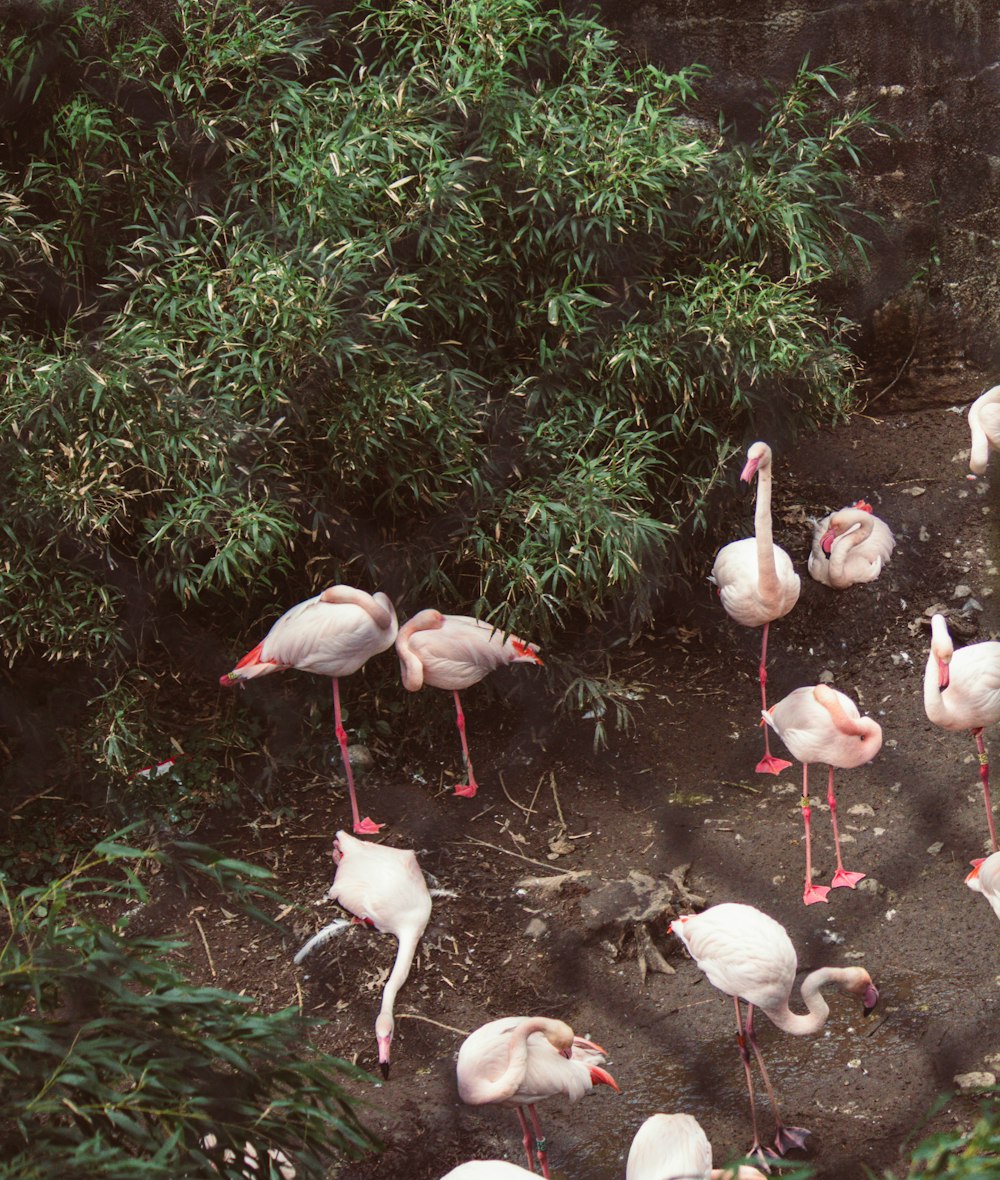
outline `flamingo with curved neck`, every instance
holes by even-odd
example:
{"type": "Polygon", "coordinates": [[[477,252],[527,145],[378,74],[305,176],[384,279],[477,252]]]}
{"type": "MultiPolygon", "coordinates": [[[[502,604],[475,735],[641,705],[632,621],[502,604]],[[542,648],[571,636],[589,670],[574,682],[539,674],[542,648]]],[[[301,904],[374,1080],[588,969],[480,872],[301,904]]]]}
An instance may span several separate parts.
{"type": "Polygon", "coordinates": [[[931,644],[924,675],[923,696],[926,715],[932,723],[951,731],[969,730],[976,741],[980,776],[993,852],[998,850],[989,783],[989,763],[983,737],[984,728],[1000,720],[1000,641],[984,641],[955,650],[945,617],[938,612],[931,619],[931,644]]]}
{"type": "Polygon", "coordinates": [[[882,731],[880,725],[869,717],[863,717],[849,697],[825,684],[798,688],[762,714],[763,719],[780,737],[793,755],[803,766],[802,810],[805,836],[805,878],[803,901],[807,905],[826,901],[830,888],[845,887],[853,888],[866,874],[844,870],[838,829],[834,777],[834,769],[851,769],[865,764],[874,758],[882,746],[882,731]],[[829,766],[827,801],[830,811],[836,855],[836,868],[830,887],[813,885],[812,877],[810,826],[811,810],[808,782],[808,767],[813,762],[823,762],[829,766]]]}
{"type": "Polygon", "coordinates": [[[969,480],[985,474],[991,451],[1000,449],[1000,384],[989,389],[973,402],[967,415],[971,433],[970,472],[969,480]]]}
{"type": "Polygon", "coordinates": [[[602,1068],[606,1058],[606,1052],[591,1041],[575,1036],[572,1028],[562,1021],[540,1016],[500,1018],[480,1027],[464,1041],[458,1054],[457,1073],[459,1095],[463,1102],[472,1105],[496,1104],[516,1107],[530,1171],[536,1157],[544,1177],[549,1176],[545,1145],[535,1104],[542,1099],[561,1094],[575,1102],[597,1084],[607,1084],[617,1091],[619,1087],[612,1076],[602,1068]]]}
{"type": "Polygon", "coordinates": [[[822,967],[807,974],[799,990],[808,1013],[795,1013],[788,1006],[798,964],[795,949],[785,929],[774,919],[752,906],[724,902],[695,915],[682,915],[671,923],[670,930],[678,936],[712,985],[734,998],[737,1023],[737,1037],[750,1099],[754,1141],[748,1153],[766,1160],[768,1153],[760,1146],[750,1061],[752,1050],[774,1113],[776,1128],[774,1143],[779,1155],[794,1147],[803,1148],[809,1132],[803,1128],[786,1126],[781,1119],[776,1099],[753,1029],[754,1007],[759,1008],[778,1027],[794,1036],[812,1035],[825,1025],[830,1011],[821,990],[831,984],[847,994],[861,997],[866,1016],[875,1006],[879,996],[868,972],[860,967],[822,967]],[[747,1004],[745,1023],[740,1006],[741,999],[747,1004]]]}
{"type": "MultiPolygon", "coordinates": [[[[766,443],[759,441],[751,445],[740,479],[748,483],[756,476],[755,536],[726,544],[717,554],[710,577],[717,587],[723,607],[734,621],[748,627],[763,627],[759,673],[762,709],[766,709],[766,656],[770,622],[788,613],[798,600],[801,584],[787,553],[773,542],[771,511],[772,477],[772,451],[766,443]]],[[[764,728],[765,754],[756,767],[757,772],[777,774],[791,764],[770,754],[768,731],[764,728]]]]}
{"type": "Polygon", "coordinates": [[[870,582],[876,580],[890,559],[896,541],[887,524],[875,515],[870,506],[860,500],[853,505],[839,510],[815,523],[813,541],[808,561],[809,574],[816,580],[835,589],[845,589],[854,584],[870,582]]]}

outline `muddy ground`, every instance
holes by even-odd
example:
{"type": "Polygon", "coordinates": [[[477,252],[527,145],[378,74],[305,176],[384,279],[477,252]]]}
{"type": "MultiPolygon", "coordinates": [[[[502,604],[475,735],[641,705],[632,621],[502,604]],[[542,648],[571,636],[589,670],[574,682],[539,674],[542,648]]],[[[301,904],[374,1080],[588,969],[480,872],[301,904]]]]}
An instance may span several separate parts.
{"type": "MultiPolygon", "coordinates": [[[[756,671],[760,634],[730,623],[706,584],[681,626],[648,635],[624,662],[638,692],[635,733],[594,754],[589,722],[548,726],[542,676],[527,666],[501,673],[518,686],[504,705],[472,689],[464,700],[481,793],[472,801],[450,794],[461,765],[444,695],[431,738],[416,733],[405,748],[404,771],[371,770],[359,786],[363,811],[391,823],[382,836],[396,846],[416,848],[426,871],[459,896],[439,899],[410,980],[400,994],[391,1079],[370,1095],[387,1150],[336,1173],[345,1180],[435,1180],[461,1160],[487,1157],[524,1162],[514,1112],[459,1103],[453,1065],[463,1034],[500,1015],[541,1013],[560,1017],[607,1048],[620,1095],[605,1087],[574,1106],[555,1100],[540,1108],[555,1176],[578,1180],[621,1178],[631,1136],[652,1111],[695,1113],[714,1144],[717,1164],[740,1155],[750,1142],[747,1096],[733,1040],[733,1003],[710,986],[668,930],[670,904],[641,931],[623,916],[634,892],[611,885],[637,871],[659,881],[686,865],[685,887],[706,902],[739,901],[759,906],[786,926],[798,950],[800,969],[861,962],[881,988],[881,1005],[867,1021],[853,1001],[834,993],[829,1024],[814,1038],[793,1038],[760,1020],[760,1038],[787,1121],[813,1129],[807,1158],[822,1177],[861,1178],[865,1169],[905,1171],[900,1149],[914,1134],[971,1124],[978,1100],[960,1093],[928,1120],[935,1099],[961,1074],[1000,1067],[1000,1002],[996,916],[964,883],[969,858],[985,853],[987,832],[972,738],[932,728],[921,706],[929,607],[943,602],[974,640],[998,636],[998,458],[990,479],[967,482],[968,429],[964,414],[940,407],[867,417],[775,450],[775,536],[803,574],[800,602],[771,632],[768,691],[772,702],[825,672],[884,727],[885,745],[872,765],[840,775],[838,795],[847,866],[870,874],[858,890],[835,889],[826,905],[802,906],[803,845],[798,766],[775,778],[753,772],[762,744],[756,671]],[[835,593],[806,576],[809,518],[859,499],[869,500],[898,537],[893,561],[878,583],[835,593]],[[594,877],[545,895],[520,880],[588,869],[594,877]],[[672,972],[641,975],[636,946],[659,948],[672,972]]],[[[284,895],[315,904],[313,921],[290,918],[287,942],[226,913],[200,914],[205,945],[186,908],[164,897],[158,910],[186,935],[205,979],[256,995],[267,1008],[299,1003],[322,1020],[321,1047],[375,1068],[373,1024],[381,981],[391,965],[395,942],[358,926],[294,968],[291,954],[335,912],[323,898],[332,876],[331,840],[348,815],[343,790],[324,781],[283,784],[284,820],[248,807],[226,833],[229,850],[272,867],[284,895]]],[[[819,771],[814,781],[814,857],[821,883],[833,872],[831,830],[819,771]]],[[[987,385],[975,377],[956,399],[963,407],[987,385]]],[[[1000,768],[1000,734],[986,736],[1000,768]]],[[[747,495],[743,533],[751,528],[752,501],[747,495]]],[[[761,1131],[771,1129],[765,1100],[761,1131]]],[[[271,681],[247,691],[277,691],[271,681]]],[[[676,908],[691,907],[675,889],[676,908]]]]}

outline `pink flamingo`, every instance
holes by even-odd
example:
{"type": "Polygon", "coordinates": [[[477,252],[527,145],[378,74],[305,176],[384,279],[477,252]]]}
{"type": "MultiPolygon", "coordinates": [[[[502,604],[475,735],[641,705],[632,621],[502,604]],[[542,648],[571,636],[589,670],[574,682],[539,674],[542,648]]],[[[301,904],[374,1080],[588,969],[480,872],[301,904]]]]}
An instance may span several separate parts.
{"type": "Polygon", "coordinates": [[[986,899],[999,919],[1000,917],[1000,852],[995,852],[988,857],[975,863],[973,868],[966,878],[966,883],[970,889],[981,893],[986,899]]]}
{"type": "MultiPolygon", "coordinates": [[[[763,627],[759,673],[762,709],[766,709],[766,658],[769,623],[787,614],[798,600],[801,585],[788,554],[772,541],[771,503],[772,481],[772,451],[766,443],[758,441],[749,448],[747,462],[740,476],[741,481],[750,482],[756,473],[758,480],[755,514],[755,536],[727,544],[717,553],[711,577],[717,587],[723,607],[736,622],[749,627],[763,627]]],[[[771,755],[767,731],[765,727],[765,755],[755,768],[759,772],[778,774],[791,764],[771,755]]]]}
{"type": "Polygon", "coordinates": [[[742,1166],[735,1171],[713,1168],[713,1154],[711,1145],[702,1127],[692,1115],[684,1113],[656,1113],[646,1119],[632,1141],[626,1163],[626,1180],[740,1180],[765,1180],[764,1174],[754,1167],[742,1166]]]}
{"type": "Polygon", "coordinates": [[[971,432],[970,475],[966,478],[973,479],[977,476],[985,474],[991,451],[1000,449],[1000,384],[988,390],[975,400],[969,410],[968,417],[971,432]]]}
{"type": "Polygon", "coordinates": [[[806,905],[827,900],[829,888],[812,884],[810,833],[811,808],[808,787],[808,768],[811,763],[822,762],[829,765],[827,801],[830,809],[837,865],[830,887],[854,887],[866,874],[844,870],[837,824],[833,770],[854,768],[870,762],[881,749],[882,731],[878,723],[868,717],[862,717],[856,705],[848,696],[824,684],[799,688],[763,713],[764,720],[779,735],[793,755],[803,766],[802,812],[804,821],[806,862],[803,900],[806,905]]]}
{"type": "Polygon", "coordinates": [[[404,688],[414,693],[426,684],[453,692],[456,710],[456,722],[461,741],[468,782],[455,787],[455,795],[472,798],[476,795],[478,785],[475,779],[467,742],[465,722],[459,692],[477,683],[497,668],[514,663],[525,662],[542,665],[537,646],[512,635],[508,635],[489,624],[469,616],[445,615],[435,609],[424,609],[399,628],[396,645],[404,688]]]}
{"type": "Polygon", "coordinates": [[[796,951],[785,929],[778,922],[750,905],[723,902],[697,914],[679,916],[670,925],[713,986],[734,998],[737,1022],[737,1037],[750,1099],[754,1140],[747,1154],[754,1154],[766,1162],[767,1154],[760,1146],[750,1065],[750,1050],[755,1055],[775,1118],[776,1130],[774,1142],[780,1156],[792,1148],[803,1148],[809,1132],[805,1128],[789,1127],[782,1122],[776,1099],[753,1030],[754,1007],[759,1008],[780,1029],[797,1036],[816,1034],[825,1023],[830,1012],[820,990],[831,983],[844,992],[861,997],[866,1015],[874,1008],[879,996],[867,971],[859,967],[839,968],[823,967],[808,973],[801,985],[801,996],[809,1015],[793,1013],[788,1007],[797,967],[796,951]],[[744,1024],[739,1000],[748,1003],[744,1024]]]}
{"type": "MultiPolygon", "coordinates": [[[[397,951],[393,967],[383,988],[381,1004],[375,1025],[379,1064],[384,1078],[389,1076],[391,1045],[394,1033],[394,1005],[396,996],[408,977],[416,950],[430,917],[432,906],[431,896],[414,852],[359,840],[341,830],[335,837],[333,858],[337,868],[328,897],[355,915],[354,921],[397,937],[397,951]]],[[[351,924],[339,919],[314,935],[294,957],[298,964],[315,948],[351,924]]]]}
{"type": "Polygon", "coordinates": [[[533,1150],[544,1177],[549,1177],[545,1145],[535,1103],[560,1094],[575,1102],[600,1082],[618,1091],[618,1084],[603,1068],[606,1052],[591,1041],[575,1036],[571,1027],[562,1021],[538,1016],[503,1018],[489,1022],[471,1034],[461,1045],[457,1062],[458,1091],[462,1101],[471,1105],[495,1104],[515,1107],[520,1121],[529,1170],[534,1170],[533,1150]],[[522,1108],[527,1108],[534,1135],[522,1108]]]}
{"type": "Polygon", "coordinates": [[[373,596],[349,586],[335,585],[293,607],[277,620],[263,640],[219,681],[225,687],[241,681],[292,668],[332,677],[336,734],[346,774],[355,834],[377,833],[383,825],[360,817],[347,747],[347,736],[342,723],[338,679],[357,671],[371,657],[388,649],[396,638],[398,626],[393,604],[381,591],[373,596]]]}
{"type": "Polygon", "coordinates": [[[537,1173],[527,1170],[520,1166],[506,1161],[494,1160],[472,1160],[459,1165],[447,1173],[441,1180],[522,1180],[526,1177],[535,1177],[537,1173]]]}
{"type": "Polygon", "coordinates": [[[992,847],[994,853],[998,848],[989,785],[989,764],[983,738],[983,728],[1000,720],[1000,642],[988,641],[969,645],[955,651],[944,615],[934,614],[931,621],[932,634],[930,650],[924,677],[923,692],[925,712],[931,722],[950,731],[970,730],[976,741],[980,767],[980,774],[992,847]]]}
{"type": "Polygon", "coordinates": [[[886,523],[874,515],[872,508],[862,500],[853,505],[837,511],[814,523],[814,537],[808,561],[808,571],[815,580],[836,589],[844,589],[854,584],[875,581],[889,561],[895,545],[893,534],[886,523]]]}

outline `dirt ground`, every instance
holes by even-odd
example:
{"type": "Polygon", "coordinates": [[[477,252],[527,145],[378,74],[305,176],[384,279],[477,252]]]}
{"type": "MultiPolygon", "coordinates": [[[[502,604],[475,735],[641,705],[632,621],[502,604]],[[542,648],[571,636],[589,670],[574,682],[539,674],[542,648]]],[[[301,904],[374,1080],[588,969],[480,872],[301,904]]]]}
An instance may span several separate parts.
{"type": "MultiPolygon", "coordinates": [[[[554,1099],[540,1107],[554,1176],[572,1180],[621,1178],[631,1138],[649,1113],[685,1110],[697,1116],[714,1144],[717,1165],[740,1155],[750,1142],[748,1102],[734,1040],[732,1002],[710,986],[667,928],[675,909],[690,910],[678,880],[707,904],[736,900],[758,906],[787,926],[801,969],[861,963],[882,992],[873,1016],[834,991],[829,1022],[815,1038],[791,1038],[761,1019],[760,1038],[787,1121],[813,1129],[806,1158],[821,1177],[860,1178],[866,1169],[905,1171],[900,1148],[928,1131],[970,1125],[979,1106],[975,1095],[960,1093],[929,1118],[935,1099],[971,1071],[1000,1072],[1000,999],[995,915],[964,883],[969,859],[985,852],[987,832],[972,737],[935,730],[922,711],[922,675],[927,656],[929,607],[944,603],[968,641],[1000,633],[996,531],[1000,459],[993,459],[992,479],[967,482],[968,427],[964,414],[940,405],[864,418],[775,450],[775,540],[790,553],[803,578],[799,604],[770,630],[769,701],[826,673],[884,727],[884,746],[873,763],[837,778],[846,864],[869,874],[858,890],[832,890],[828,905],[802,905],[803,846],[798,765],[775,778],[753,772],[762,746],[756,673],[760,634],[729,621],[707,583],[681,625],[646,636],[626,664],[637,686],[636,730],[595,754],[587,721],[545,727],[544,678],[528,666],[499,673],[518,687],[503,706],[473,689],[464,697],[480,792],[473,801],[451,795],[460,767],[457,737],[444,709],[429,744],[410,742],[404,770],[387,774],[377,763],[359,785],[362,810],[390,823],[382,835],[392,845],[417,849],[424,870],[458,897],[438,899],[411,977],[399,996],[391,1078],[371,1093],[370,1120],[387,1139],[383,1154],[339,1169],[341,1180],[435,1180],[467,1158],[505,1158],[524,1164],[516,1117],[509,1109],[463,1107],[455,1089],[455,1058],[464,1034],[496,1016],[538,1013],[561,1017],[606,1048],[621,1094],[603,1086],[575,1106],[554,1099]],[[810,518],[860,499],[868,500],[898,538],[892,563],[877,583],[836,593],[806,575],[810,518]],[[668,885],[643,930],[635,920],[636,891],[623,883],[633,871],[668,885]],[[593,875],[548,893],[520,885],[522,879],[587,869],[593,875]],[[641,973],[636,947],[658,947],[673,973],[641,973]]],[[[167,906],[209,980],[257,996],[267,1008],[296,1004],[322,1018],[321,1047],[375,1069],[373,1023],[395,941],[357,926],[293,967],[293,951],[337,912],[323,897],[332,877],[331,841],[348,816],[343,787],[290,781],[282,788],[286,819],[246,811],[228,830],[228,849],[272,868],[284,895],[315,904],[313,922],[290,918],[287,941],[225,912],[200,916],[206,944],[184,908],[167,906]]],[[[834,864],[823,772],[817,769],[813,787],[814,860],[822,883],[834,864]]],[[[962,409],[987,385],[974,376],[956,398],[962,409]]],[[[750,533],[753,501],[747,494],[745,519],[730,539],[750,533]]],[[[761,1099],[762,1134],[770,1135],[770,1111],[761,1099]]],[[[986,738],[1000,768],[1000,736],[986,738]]]]}

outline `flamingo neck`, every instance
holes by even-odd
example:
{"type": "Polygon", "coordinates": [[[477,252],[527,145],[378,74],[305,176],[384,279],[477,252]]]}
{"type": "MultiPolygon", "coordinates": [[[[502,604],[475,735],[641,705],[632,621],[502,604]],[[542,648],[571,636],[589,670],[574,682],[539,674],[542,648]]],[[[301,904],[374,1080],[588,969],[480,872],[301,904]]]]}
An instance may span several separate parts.
{"type": "Polygon", "coordinates": [[[441,629],[446,621],[439,611],[427,609],[419,612],[400,627],[396,637],[396,648],[400,663],[402,683],[407,691],[414,692],[422,688],[424,681],[424,666],[418,655],[414,652],[410,642],[413,635],[420,631],[441,629]]]}
{"type": "Polygon", "coordinates": [[[755,536],[757,548],[758,580],[758,588],[761,598],[768,602],[772,601],[776,603],[780,600],[780,584],[778,579],[774,554],[771,510],[772,478],[770,461],[758,467],[757,478],[757,493],[755,509],[755,536]]]}
{"type": "MultiPolygon", "coordinates": [[[[880,728],[871,718],[863,717],[853,717],[846,712],[839,696],[832,691],[824,692],[814,691],[814,697],[827,711],[836,729],[841,733],[848,736],[856,736],[864,740],[869,737],[874,736],[875,730],[880,728]]],[[[817,686],[821,688],[826,686],[817,686]]]]}
{"type": "Polygon", "coordinates": [[[398,936],[397,952],[392,970],[384,985],[379,1016],[386,1015],[392,1018],[396,996],[408,977],[423,928],[403,930],[398,936]]]}
{"type": "Polygon", "coordinates": [[[543,1032],[547,1037],[559,1023],[545,1017],[533,1017],[521,1021],[510,1034],[508,1064],[504,1072],[491,1082],[481,1081],[477,1087],[478,1101],[482,1103],[501,1102],[514,1094],[523,1081],[526,1069],[528,1056],[528,1039],[534,1032],[543,1032]]]}
{"type": "Polygon", "coordinates": [[[831,983],[839,985],[846,982],[853,976],[855,969],[824,967],[811,972],[803,981],[801,987],[801,997],[808,1010],[808,1014],[793,1013],[786,1002],[775,1010],[765,1009],[765,1013],[773,1023],[783,1030],[793,1035],[812,1035],[824,1026],[829,1015],[829,1007],[820,990],[831,983]]]}

